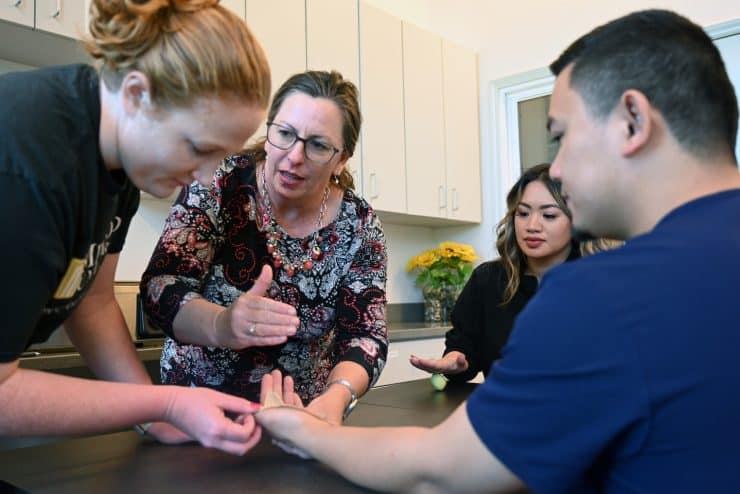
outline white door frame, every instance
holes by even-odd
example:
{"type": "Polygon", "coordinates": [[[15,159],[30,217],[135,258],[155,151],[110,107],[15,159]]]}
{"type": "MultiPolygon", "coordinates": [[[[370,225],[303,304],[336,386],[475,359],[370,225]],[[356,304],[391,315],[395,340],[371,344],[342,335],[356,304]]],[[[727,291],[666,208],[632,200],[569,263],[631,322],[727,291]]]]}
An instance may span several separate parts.
{"type": "MultiPolygon", "coordinates": [[[[543,68],[493,81],[490,85],[491,92],[494,151],[493,155],[494,175],[494,187],[497,199],[494,208],[495,218],[502,218],[506,212],[504,202],[506,194],[520,175],[520,158],[518,106],[519,102],[551,94],[554,84],[554,77],[547,68],[543,68]]],[[[740,18],[706,27],[705,32],[714,40],[740,34],[740,18]]]]}

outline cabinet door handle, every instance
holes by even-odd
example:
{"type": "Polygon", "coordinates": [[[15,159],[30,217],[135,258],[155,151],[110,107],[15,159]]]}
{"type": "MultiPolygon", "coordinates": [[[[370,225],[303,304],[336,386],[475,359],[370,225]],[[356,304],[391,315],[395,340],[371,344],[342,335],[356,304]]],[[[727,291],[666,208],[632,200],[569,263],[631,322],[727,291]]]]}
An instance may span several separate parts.
{"type": "Polygon", "coordinates": [[[371,191],[370,198],[373,199],[377,199],[379,196],[377,185],[377,181],[376,172],[375,174],[374,172],[370,174],[370,193],[371,191]]]}
{"type": "Polygon", "coordinates": [[[446,190],[445,186],[441,185],[440,185],[438,189],[438,193],[439,207],[441,209],[446,209],[447,207],[446,190]]]}
{"type": "Polygon", "coordinates": [[[457,189],[456,188],[452,188],[452,210],[456,212],[459,208],[459,193],[457,189]]]}
{"type": "Polygon", "coordinates": [[[22,4],[23,0],[15,0],[12,6],[14,7],[18,7],[22,4]]]}
{"type": "Polygon", "coordinates": [[[61,0],[57,0],[56,3],[56,7],[55,11],[51,14],[51,17],[56,19],[57,18],[60,16],[62,9],[62,7],[61,0]]]}

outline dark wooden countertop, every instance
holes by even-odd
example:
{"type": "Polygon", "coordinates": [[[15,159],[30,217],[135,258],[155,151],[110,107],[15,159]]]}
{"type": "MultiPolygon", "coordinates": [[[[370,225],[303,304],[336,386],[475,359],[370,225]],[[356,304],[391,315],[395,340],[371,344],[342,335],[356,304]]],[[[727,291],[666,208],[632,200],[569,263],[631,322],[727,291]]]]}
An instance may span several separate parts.
{"type": "MultiPolygon", "coordinates": [[[[116,433],[84,438],[68,439],[37,446],[0,451],[0,479],[11,485],[4,486],[0,482],[0,492],[13,492],[13,486],[35,493],[126,493],[181,494],[211,492],[222,494],[251,492],[286,493],[337,493],[370,492],[348,482],[320,463],[291,456],[271,444],[266,436],[257,447],[241,458],[195,445],[167,446],[147,441],[131,431],[116,433]]],[[[464,401],[476,385],[472,384],[457,385],[442,392],[435,392],[427,379],[374,388],[364,396],[348,420],[347,425],[368,426],[391,426],[406,425],[433,426],[439,423],[464,401]]],[[[358,462],[362,460],[362,451],[357,451],[358,462]]]]}

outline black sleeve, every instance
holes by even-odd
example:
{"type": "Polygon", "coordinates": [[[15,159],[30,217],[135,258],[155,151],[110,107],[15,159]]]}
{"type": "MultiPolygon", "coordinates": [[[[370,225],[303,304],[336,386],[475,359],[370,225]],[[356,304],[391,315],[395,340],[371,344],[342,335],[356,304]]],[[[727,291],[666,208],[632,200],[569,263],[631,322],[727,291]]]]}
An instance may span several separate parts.
{"type": "Polygon", "coordinates": [[[140,201],[140,192],[127,178],[127,182],[119,195],[119,205],[116,212],[116,216],[120,217],[122,221],[121,225],[111,237],[108,252],[113,254],[118,253],[123,249],[124,243],[133,217],[138,209],[140,201]]]}
{"type": "Polygon", "coordinates": [[[10,362],[16,360],[25,349],[30,341],[43,309],[52,295],[61,272],[65,269],[66,258],[63,246],[64,219],[56,217],[60,206],[53,201],[54,194],[45,190],[43,184],[7,174],[0,174],[0,195],[3,199],[5,211],[0,217],[0,257],[2,261],[2,283],[0,287],[0,297],[3,307],[3,326],[0,332],[0,362],[10,362]]]}
{"type": "Polygon", "coordinates": [[[483,309],[484,305],[483,297],[489,296],[489,288],[482,286],[481,280],[485,264],[475,269],[462,291],[455,305],[451,315],[452,328],[446,334],[446,343],[445,354],[455,350],[465,354],[469,365],[467,371],[459,374],[446,376],[452,381],[464,382],[473,378],[481,370],[481,364],[477,349],[484,340],[483,336],[485,317],[483,309]]]}

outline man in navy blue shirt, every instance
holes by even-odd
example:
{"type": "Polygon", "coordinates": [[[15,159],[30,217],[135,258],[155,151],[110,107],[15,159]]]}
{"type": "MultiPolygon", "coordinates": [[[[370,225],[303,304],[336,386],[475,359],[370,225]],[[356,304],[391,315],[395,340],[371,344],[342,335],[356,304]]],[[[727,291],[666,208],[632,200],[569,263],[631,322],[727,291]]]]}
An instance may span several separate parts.
{"type": "Polygon", "coordinates": [[[673,13],[653,10],[634,13],[601,26],[573,43],[550,67],[557,77],[549,111],[549,132],[561,144],[550,174],[561,180],[576,228],[598,236],[626,239],[626,246],[555,267],[544,278],[538,293],[519,317],[501,359],[493,365],[487,379],[451,417],[434,429],[392,429],[385,432],[329,426],[305,414],[282,410],[258,412],[257,420],[271,432],[338,470],[353,481],[379,489],[406,492],[507,492],[525,489],[546,493],[637,492],[736,492],[740,483],[740,366],[736,365],[740,338],[740,176],[734,151],[738,118],[737,100],[717,49],[700,27],[673,13]]]}

